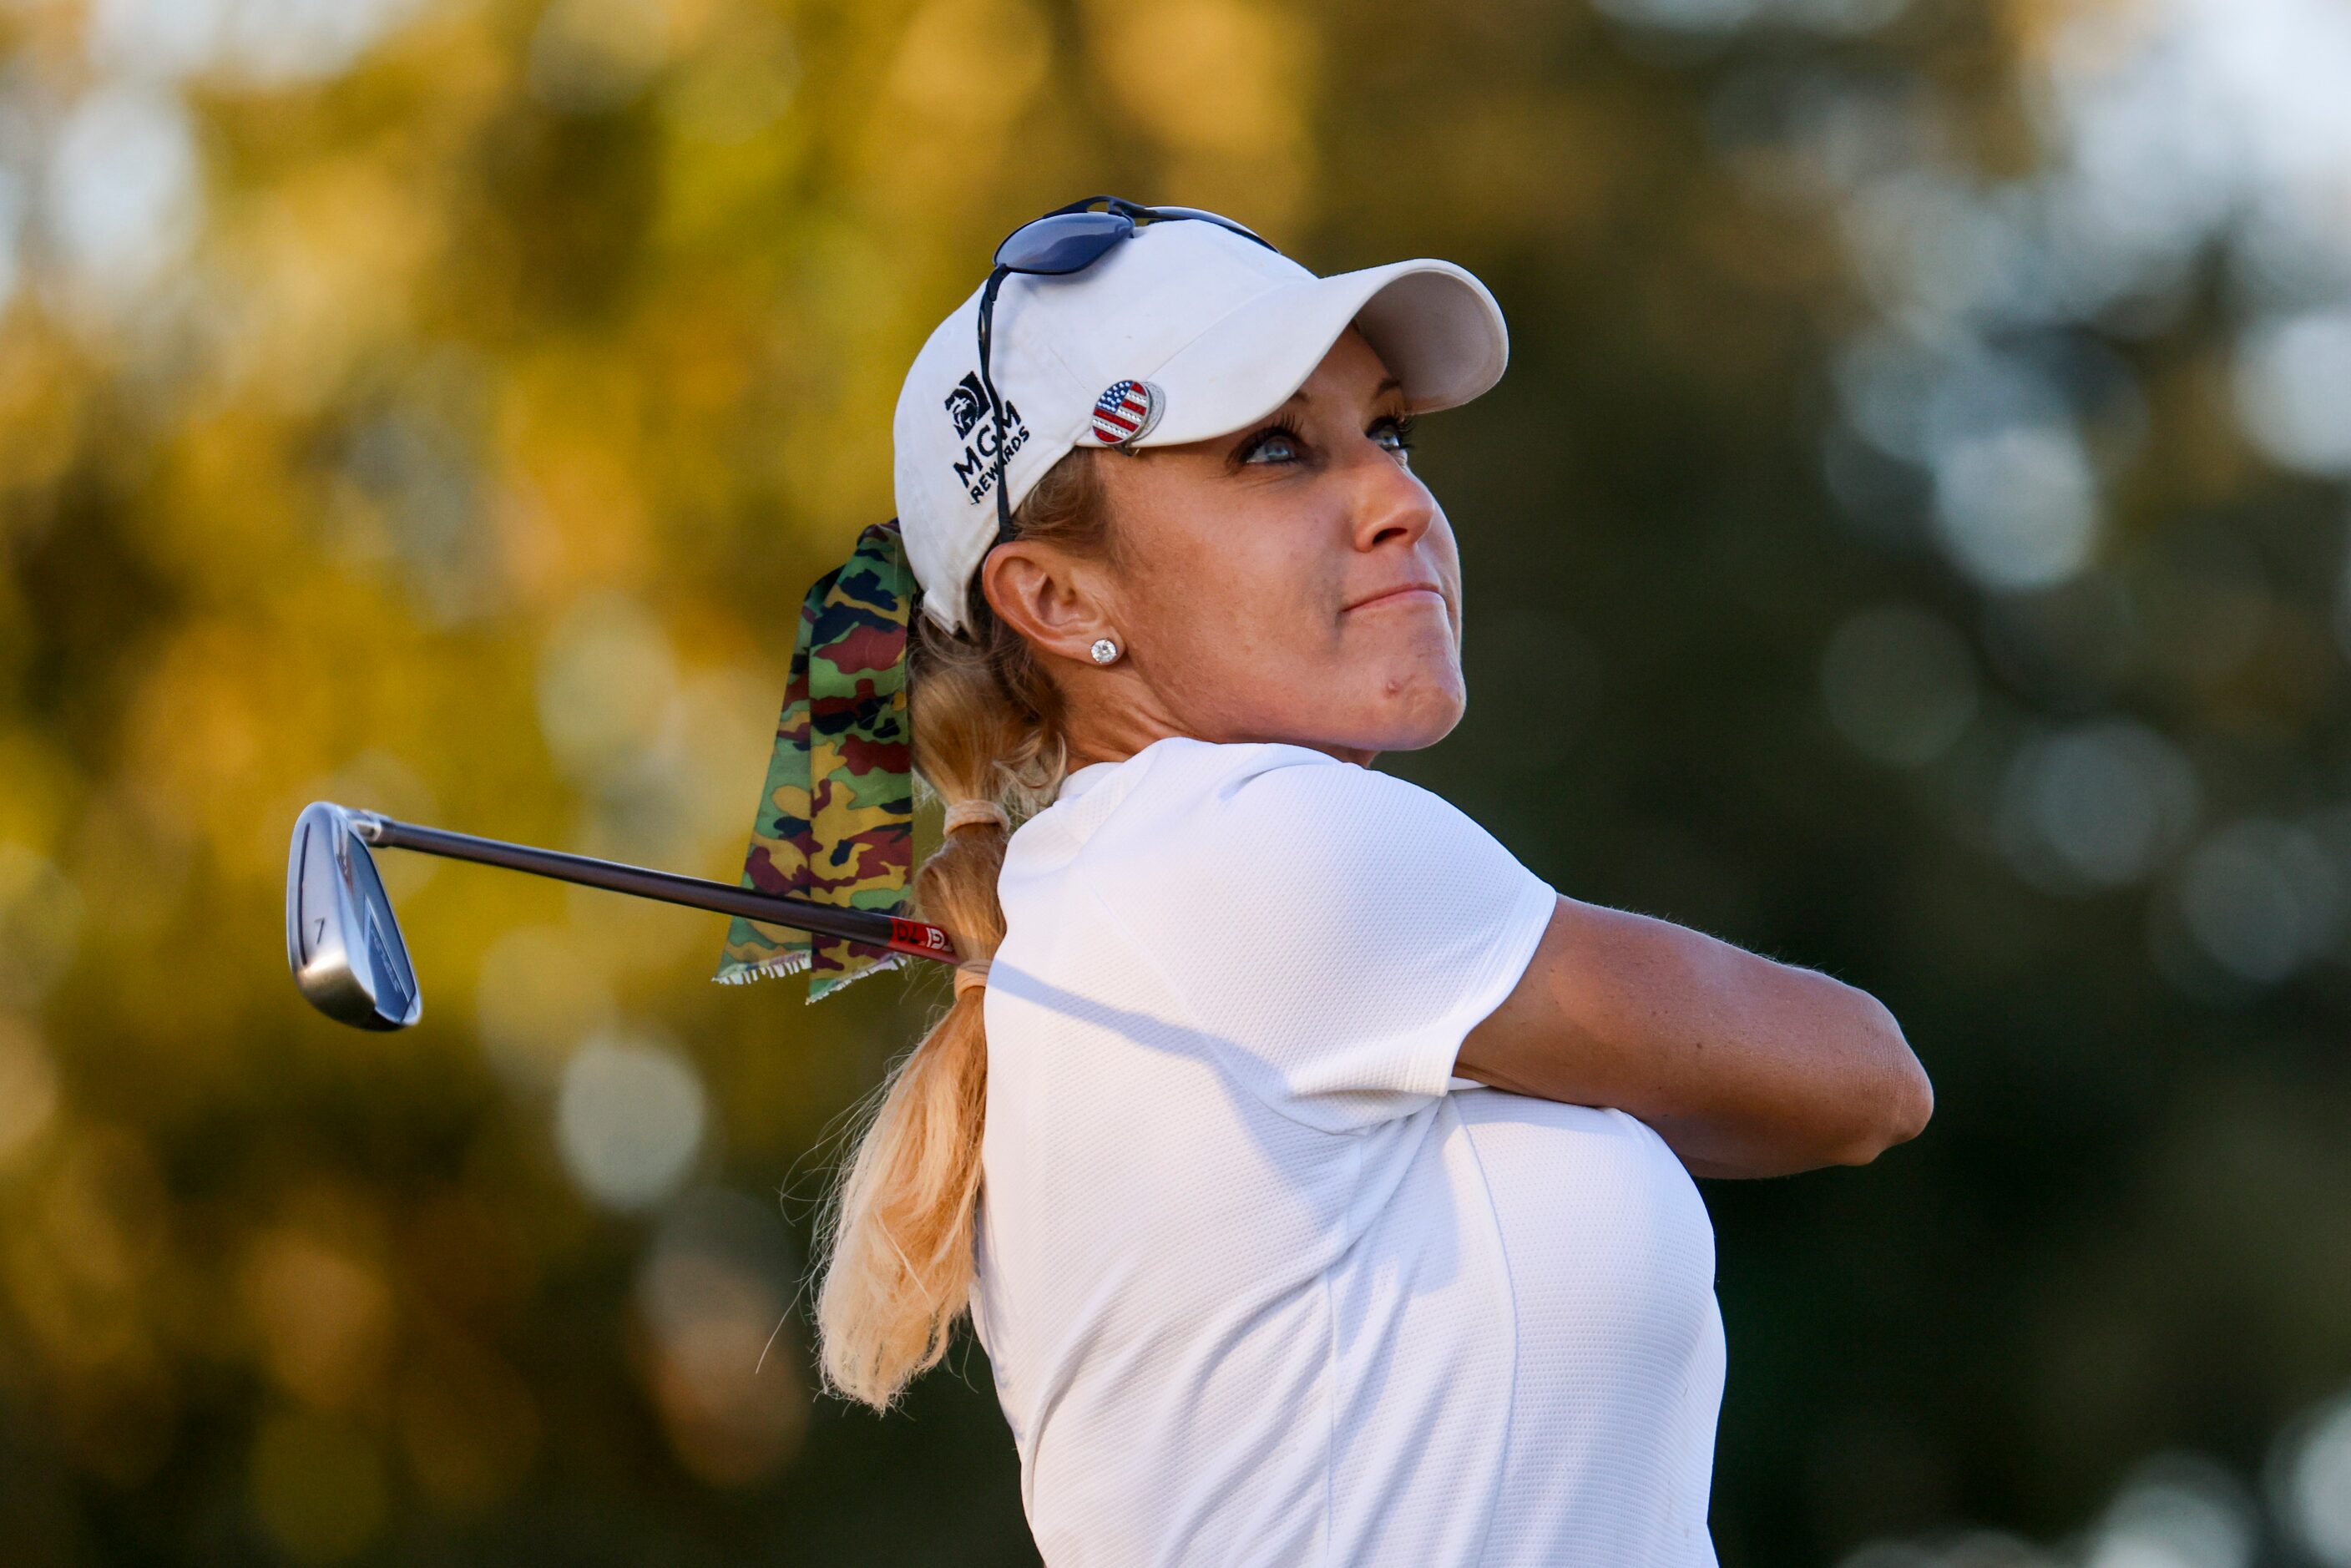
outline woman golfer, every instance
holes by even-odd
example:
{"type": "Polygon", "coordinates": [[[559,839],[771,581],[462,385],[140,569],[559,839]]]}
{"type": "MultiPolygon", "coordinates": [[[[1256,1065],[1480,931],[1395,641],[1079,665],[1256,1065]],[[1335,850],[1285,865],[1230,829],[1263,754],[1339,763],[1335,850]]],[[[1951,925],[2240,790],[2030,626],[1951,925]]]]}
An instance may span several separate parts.
{"type": "MultiPolygon", "coordinates": [[[[1228,219],[1096,198],[1015,231],[987,283],[930,336],[895,413],[895,489],[914,601],[907,680],[914,768],[946,804],[946,836],[915,881],[919,912],[951,933],[962,957],[952,1007],[897,1071],[840,1191],[819,1307],[823,1370],[831,1385],[880,1407],[938,1358],[968,1307],[1019,1452],[1026,1518],[1054,1568],[1136,1564],[1708,1564],[1709,1461],[1725,1365],[1710,1226],[1690,1176],[1757,1176],[1864,1161],[1920,1131],[1931,1092],[1892,1016],[1865,993],[1672,925],[1562,896],[1447,802],[1369,765],[1442,739],[1464,714],[1461,580],[1453,529],[1408,458],[1415,416],[1475,398],[1503,373],[1506,328],[1489,291],[1459,267],[1424,259],[1319,278],[1228,219]]],[[[892,623],[890,570],[869,559],[811,601],[813,746],[838,753],[767,827],[835,870],[888,844],[891,671],[858,640],[892,623]]]]}

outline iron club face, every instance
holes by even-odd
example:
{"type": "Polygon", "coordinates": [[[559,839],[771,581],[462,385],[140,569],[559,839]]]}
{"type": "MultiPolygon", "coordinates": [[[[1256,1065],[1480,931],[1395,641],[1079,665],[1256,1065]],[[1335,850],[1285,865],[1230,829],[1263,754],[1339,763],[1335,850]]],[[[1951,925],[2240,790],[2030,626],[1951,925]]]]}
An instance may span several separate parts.
{"type": "Polygon", "coordinates": [[[289,852],[286,909],[288,959],[297,986],[310,1003],[329,1018],[360,1028],[387,1031],[413,1025],[421,1015],[421,996],[415,974],[369,847],[356,830],[356,814],[332,803],[315,802],[304,810],[295,825],[289,852]]]}

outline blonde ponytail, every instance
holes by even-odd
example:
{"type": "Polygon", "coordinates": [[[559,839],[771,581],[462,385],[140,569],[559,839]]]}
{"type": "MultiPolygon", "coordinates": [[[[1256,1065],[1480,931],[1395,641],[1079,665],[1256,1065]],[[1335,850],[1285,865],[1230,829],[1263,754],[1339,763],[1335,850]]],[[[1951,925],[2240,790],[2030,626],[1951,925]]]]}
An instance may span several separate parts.
{"type": "MultiPolygon", "coordinates": [[[[845,1166],[820,1234],[823,1273],[816,1309],[821,1373],[829,1389],[885,1409],[912,1378],[939,1362],[970,1299],[987,1076],[983,1004],[986,967],[1006,933],[997,886],[1011,824],[1051,800],[1064,762],[1061,695],[1026,644],[990,612],[975,582],[969,595],[970,637],[949,634],[917,615],[910,674],[915,771],[949,809],[950,829],[914,878],[916,914],[950,932],[962,962],[951,1005],[886,1080],[877,1110],[845,1166]]],[[[1092,452],[1068,455],[1040,481],[1016,513],[1019,535],[1092,554],[1104,548],[1105,517],[1092,452]]]]}

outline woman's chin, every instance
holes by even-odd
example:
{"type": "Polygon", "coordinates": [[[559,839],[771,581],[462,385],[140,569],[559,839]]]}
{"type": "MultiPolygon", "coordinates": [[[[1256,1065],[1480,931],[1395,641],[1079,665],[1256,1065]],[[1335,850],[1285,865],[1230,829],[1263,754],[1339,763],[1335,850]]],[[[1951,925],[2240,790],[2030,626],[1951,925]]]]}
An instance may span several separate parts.
{"type": "Polygon", "coordinates": [[[1452,732],[1463,716],[1467,704],[1458,698],[1448,703],[1432,702],[1411,715],[1399,717],[1390,740],[1377,748],[1384,751],[1413,751],[1435,745],[1452,732]]]}
{"type": "Polygon", "coordinates": [[[1437,668],[1422,667],[1405,677],[1389,682],[1362,710],[1362,722],[1349,727],[1358,733],[1348,744],[1358,749],[1375,752],[1398,752],[1422,749],[1444,738],[1458,725],[1466,710],[1466,691],[1458,666],[1447,661],[1437,668]]]}

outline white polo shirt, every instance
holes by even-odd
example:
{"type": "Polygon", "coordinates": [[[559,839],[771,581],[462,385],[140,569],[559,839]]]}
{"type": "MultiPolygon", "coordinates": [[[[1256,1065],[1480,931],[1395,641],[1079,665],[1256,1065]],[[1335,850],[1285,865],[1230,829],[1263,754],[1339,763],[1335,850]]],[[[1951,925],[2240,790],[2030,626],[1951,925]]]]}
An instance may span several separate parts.
{"type": "Polygon", "coordinates": [[[1724,1360],[1709,1220],[1690,1178],[1657,1135],[1625,1113],[1559,1104],[1479,1087],[1451,1076],[1460,1041],[1517,984],[1555,907],[1553,892],[1459,811],[1414,785],[1296,747],[1162,740],[1124,762],[1086,768],[1012,838],[999,887],[1009,926],[987,988],[988,1075],[976,1319],[1019,1452],[1026,1514],[1050,1568],[1396,1563],[1695,1567],[1715,1563],[1705,1521],[1724,1360]]]}

